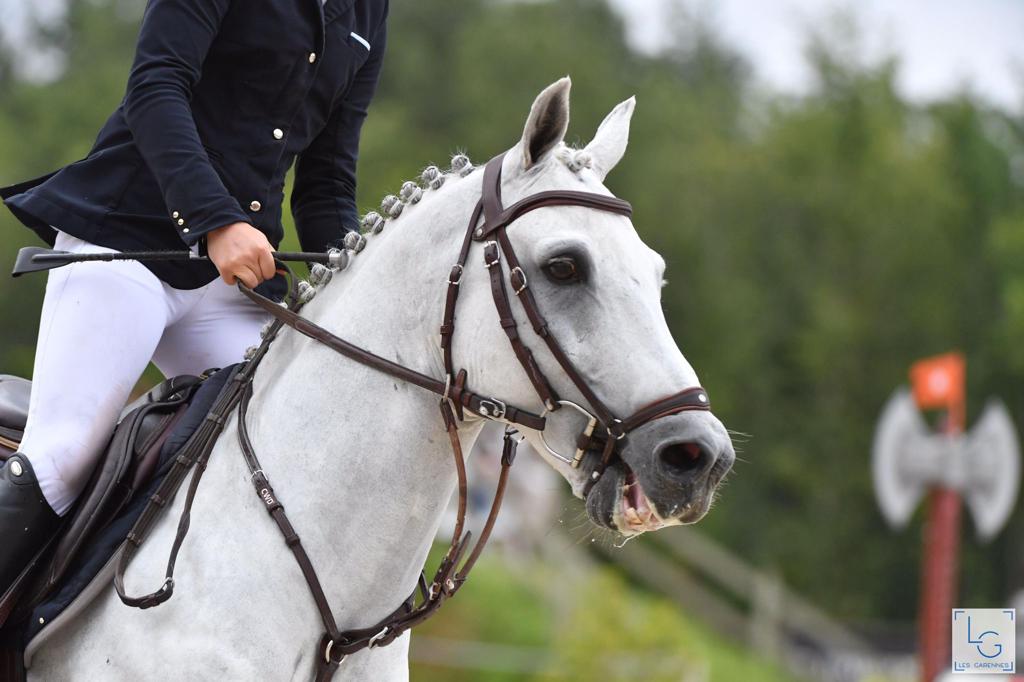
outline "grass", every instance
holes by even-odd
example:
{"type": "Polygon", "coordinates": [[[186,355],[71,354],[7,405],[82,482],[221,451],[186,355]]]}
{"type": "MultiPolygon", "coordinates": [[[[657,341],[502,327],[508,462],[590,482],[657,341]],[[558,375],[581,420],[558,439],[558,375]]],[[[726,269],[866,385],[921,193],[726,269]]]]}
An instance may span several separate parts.
{"type": "Polygon", "coordinates": [[[684,613],[669,601],[633,587],[612,568],[599,564],[581,570],[577,564],[568,568],[535,558],[504,560],[495,552],[483,557],[460,594],[414,634],[411,673],[413,682],[551,682],[567,680],[643,680],[653,682],[780,682],[793,679],[778,666],[754,654],[743,642],[730,642],[710,630],[694,615],[684,613]]]}

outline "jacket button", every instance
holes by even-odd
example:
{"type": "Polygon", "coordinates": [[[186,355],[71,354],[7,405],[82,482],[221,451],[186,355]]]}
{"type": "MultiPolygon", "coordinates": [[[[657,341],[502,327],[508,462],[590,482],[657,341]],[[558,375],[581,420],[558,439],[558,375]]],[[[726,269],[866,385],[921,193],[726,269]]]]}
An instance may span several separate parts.
{"type": "Polygon", "coordinates": [[[284,136],[284,131],[279,128],[275,128],[272,133],[274,138],[278,140],[281,140],[284,136]]]}
{"type": "Polygon", "coordinates": [[[179,218],[177,221],[177,223],[179,226],[183,226],[185,221],[183,219],[179,218]]]}
{"type": "Polygon", "coordinates": [[[312,64],[316,61],[317,57],[316,53],[315,52],[311,52],[308,57],[308,60],[310,64],[312,64]]]}
{"type": "Polygon", "coordinates": [[[249,207],[252,211],[257,212],[261,210],[262,206],[260,202],[256,200],[255,200],[250,203],[249,207]]]}
{"type": "Polygon", "coordinates": [[[177,219],[178,219],[180,215],[178,211],[174,211],[172,214],[172,218],[177,219]]]}
{"type": "Polygon", "coordinates": [[[189,228],[183,228],[182,232],[185,233],[189,233],[189,228]]]}

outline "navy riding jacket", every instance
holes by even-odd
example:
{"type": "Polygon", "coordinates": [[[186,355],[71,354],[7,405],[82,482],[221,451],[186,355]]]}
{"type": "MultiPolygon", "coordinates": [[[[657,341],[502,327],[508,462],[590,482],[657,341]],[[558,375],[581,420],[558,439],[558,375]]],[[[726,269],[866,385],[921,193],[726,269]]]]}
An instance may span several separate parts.
{"type": "MultiPolygon", "coordinates": [[[[356,166],[360,130],[377,83],[385,46],[388,0],[254,0],[149,0],[142,22],[136,55],[123,101],[104,126],[88,156],[53,173],[0,190],[0,196],[16,216],[52,245],[56,228],[87,241],[119,250],[180,250],[195,245],[208,232],[234,222],[247,222],[261,230],[276,248],[284,234],[281,220],[285,174],[297,158],[291,206],[302,249],[321,252],[358,226],[355,200],[356,166]]],[[[218,276],[213,264],[200,262],[145,263],[160,278],[175,288],[198,288],[218,276]]]]}

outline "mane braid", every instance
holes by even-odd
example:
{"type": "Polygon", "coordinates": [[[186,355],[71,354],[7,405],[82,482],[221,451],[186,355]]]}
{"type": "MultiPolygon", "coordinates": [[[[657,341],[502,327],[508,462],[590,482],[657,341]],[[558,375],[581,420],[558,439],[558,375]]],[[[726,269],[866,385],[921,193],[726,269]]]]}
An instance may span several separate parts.
{"type": "Polygon", "coordinates": [[[317,290],[323,288],[332,281],[334,274],[345,269],[350,261],[368,245],[368,238],[381,232],[389,220],[397,221],[406,209],[421,201],[425,192],[441,189],[449,176],[465,177],[477,170],[466,154],[459,152],[452,156],[449,169],[445,172],[435,165],[427,165],[416,180],[410,180],[403,183],[398,194],[387,194],[381,202],[379,211],[369,211],[360,218],[360,230],[346,233],[341,245],[347,257],[343,259],[340,266],[330,267],[320,264],[315,264],[311,267],[308,281],[300,281],[300,295],[305,302],[313,298],[317,290]]]}
{"type": "MultiPolygon", "coordinates": [[[[389,194],[382,199],[379,211],[369,211],[360,218],[360,231],[346,233],[342,245],[347,256],[339,267],[328,267],[317,263],[311,267],[308,282],[301,282],[303,300],[310,300],[317,290],[324,287],[332,281],[334,273],[344,270],[352,258],[362,251],[368,244],[368,238],[381,232],[389,220],[397,221],[405,210],[420,202],[426,192],[440,190],[449,176],[465,177],[478,170],[464,152],[458,152],[452,156],[447,172],[434,165],[427,165],[416,180],[404,181],[397,195],[389,194]]],[[[592,158],[586,150],[568,146],[563,143],[553,155],[571,171],[577,174],[592,165],[592,158]]]]}

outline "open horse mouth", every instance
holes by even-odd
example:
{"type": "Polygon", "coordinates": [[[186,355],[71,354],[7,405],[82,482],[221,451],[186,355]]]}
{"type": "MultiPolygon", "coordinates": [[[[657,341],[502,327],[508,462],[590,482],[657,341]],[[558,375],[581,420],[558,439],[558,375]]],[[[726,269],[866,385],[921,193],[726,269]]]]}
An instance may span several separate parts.
{"type": "Polygon", "coordinates": [[[588,513],[595,522],[625,535],[630,536],[663,528],[667,526],[689,524],[699,521],[709,509],[715,488],[727,469],[726,465],[713,467],[707,478],[698,485],[684,487],[671,496],[671,502],[662,501],[665,489],[655,489],[654,495],[660,502],[652,500],[636,472],[623,460],[612,465],[617,470],[614,484],[602,486],[592,491],[587,500],[588,513]]]}
{"type": "Polygon", "coordinates": [[[624,465],[626,470],[621,489],[621,518],[627,530],[636,533],[657,530],[666,525],[655,510],[636,475],[631,469],[624,465]]]}

